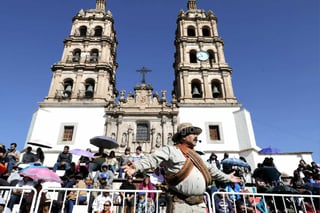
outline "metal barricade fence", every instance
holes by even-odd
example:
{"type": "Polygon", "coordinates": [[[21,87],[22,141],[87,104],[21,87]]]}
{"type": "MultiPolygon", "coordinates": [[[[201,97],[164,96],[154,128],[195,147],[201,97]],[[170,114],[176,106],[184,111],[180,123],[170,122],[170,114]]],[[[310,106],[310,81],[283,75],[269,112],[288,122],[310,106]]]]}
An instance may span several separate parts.
{"type": "MultiPolygon", "coordinates": [[[[24,186],[25,187],[4,186],[0,186],[0,194],[1,200],[4,204],[4,209],[10,209],[11,210],[9,212],[13,213],[17,213],[22,211],[29,212],[33,212],[32,209],[34,209],[36,205],[36,198],[38,194],[35,188],[28,186],[30,187],[24,186]]],[[[5,210],[3,211],[6,212],[5,210]]]]}
{"type": "Polygon", "coordinates": [[[48,206],[50,212],[54,213],[67,212],[71,212],[67,210],[69,207],[71,201],[73,208],[72,212],[78,212],[76,213],[89,212],[94,212],[94,210],[98,210],[97,212],[103,211],[103,206],[106,201],[107,200],[111,201],[111,208],[114,213],[131,212],[129,211],[125,211],[125,208],[129,208],[123,198],[127,198],[127,195],[133,194],[132,209],[133,213],[137,211],[138,202],[141,202],[142,211],[147,213],[152,212],[165,212],[165,206],[160,205],[161,196],[162,190],[133,190],[93,189],[71,188],[43,188],[39,193],[34,211],[35,212],[41,212],[41,210],[44,206],[48,206]],[[69,196],[71,191],[75,195],[73,200],[68,200],[68,194],[69,196]],[[149,199],[147,195],[153,192],[155,196],[154,199],[149,199]],[[144,193],[144,197],[139,197],[140,193],[144,193]],[[80,198],[85,194],[85,200],[80,198]],[[150,211],[150,207],[154,209],[154,211],[150,211]],[[104,198],[102,198],[102,193],[104,193],[104,198]],[[101,196],[98,198],[99,194],[101,196]]]}
{"type": "Polygon", "coordinates": [[[289,212],[296,213],[320,213],[320,195],[300,194],[278,194],[266,193],[230,192],[221,192],[223,191],[213,193],[211,198],[212,200],[212,212],[217,212],[221,213],[225,212],[250,213],[268,213],[275,212],[284,213],[282,212],[291,213],[289,212]]]}

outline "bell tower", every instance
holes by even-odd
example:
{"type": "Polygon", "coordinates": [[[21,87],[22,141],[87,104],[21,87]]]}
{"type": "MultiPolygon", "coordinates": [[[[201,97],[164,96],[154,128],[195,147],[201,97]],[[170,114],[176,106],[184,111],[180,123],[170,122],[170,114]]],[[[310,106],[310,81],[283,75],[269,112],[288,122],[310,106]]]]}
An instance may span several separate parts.
{"type": "Polygon", "coordinates": [[[173,94],[175,95],[180,106],[185,105],[199,104],[230,105],[239,105],[233,92],[232,82],[231,78],[232,70],[226,62],[223,48],[224,44],[223,39],[219,36],[217,28],[217,18],[211,10],[206,13],[204,10],[198,9],[196,0],[188,0],[186,12],[180,11],[177,21],[177,26],[174,43],[176,48],[175,56],[175,61],[173,65],[175,71],[174,88],[173,94]]]}
{"type": "Polygon", "coordinates": [[[64,41],[64,48],[61,59],[58,63],[54,64],[51,68],[53,74],[51,84],[48,95],[42,105],[59,104],[65,105],[72,104],[74,105],[86,103],[94,104],[103,104],[114,99],[116,95],[115,82],[115,75],[117,66],[116,59],[116,48],[117,46],[116,33],[114,29],[114,21],[110,11],[105,12],[105,0],[96,0],[96,8],[85,11],[81,9],[72,20],[72,25],[70,35],[64,41]]]}
{"type": "Polygon", "coordinates": [[[96,4],[94,9],[80,10],[72,19],[72,24],[70,33],[63,41],[64,45],[61,59],[51,67],[52,77],[48,94],[43,101],[38,104],[39,108],[34,112],[26,141],[38,141],[49,144],[53,147],[46,155],[46,164],[52,166],[51,164],[56,160],[56,156],[67,144],[70,148],[77,147],[96,149],[97,148],[89,144],[89,140],[94,136],[105,135],[105,108],[109,105],[114,102],[117,96],[116,83],[116,70],[118,66],[116,59],[116,51],[117,45],[116,32],[114,28],[114,20],[110,11],[106,11],[106,0],[96,0],[96,4]]]}
{"type": "Polygon", "coordinates": [[[173,65],[174,71],[173,95],[176,99],[177,106],[179,110],[178,117],[178,123],[189,122],[200,127],[203,131],[199,138],[202,142],[197,144],[197,148],[209,155],[214,151],[221,158],[224,152],[236,155],[240,154],[248,158],[252,157],[250,150],[253,150],[256,145],[251,122],[250,114],[247,110],[243,109],[234,94],[232,83],[232,69],[226,61],[224,53],[224,40],[219,36],[217,24],[218,20],[213,11],[209,10],[198,9],[196,0],[187,0],[187,11],[181,10],[178,15],[174,42],[175,48],[174,61],[173,65]]]}

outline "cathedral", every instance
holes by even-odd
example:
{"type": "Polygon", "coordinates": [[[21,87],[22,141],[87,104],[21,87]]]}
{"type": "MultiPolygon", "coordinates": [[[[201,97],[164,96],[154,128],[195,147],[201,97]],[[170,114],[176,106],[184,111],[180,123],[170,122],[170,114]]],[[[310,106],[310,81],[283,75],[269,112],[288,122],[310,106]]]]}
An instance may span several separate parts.
{"type": "Polygon", "coordinates": [[[64,47],[61,59],[51,67],[52,73],[52,78],[48,94],[43,101],[38,104],[38,108],[33,115],[26,141],[48,142],[52,148],[43,148],[46,154],[45,165],[52,166],[65,145],[71,148],[92,148],[95,152],[98,148],[90,144],[90,139],[95,136],[104,135],[114,138],[119,143],[119,147],[115,150],[118,155],[123,153],[128,146],[133,151],[140,145],[144,153],[150,153],[166,145],[172,144],[171,138],[179,124],[183,122],[190,122],[194,125],[202,128],[197,150],[203,153],[206,159],[213,151],[222,159],[223,154],[227,153],[232,157],[244,157],[253,167],[262,160],[258,153],[260,149],[256,144],[254,133],[249,112],[243,107],[234,94],[232,82],[232,69],[227,63],[224,53],[224,42],[218,31],[217,18],[211,10],[198,9],[196,0],[186,0],[186,10],[177,11],[178,15],[174,43],[175,49],[173,67],[174,79],[168,80],[172,81],[173,88],[164,89],[159,92],[155,92],[152,87],[145,79],[145,74],[150,71],[143,66],[139,71],[142,75],[142,81],[137,85],[133,86],[134,92],[127,93],[122,89],[117,87],[116,77],[117,73],[117,36],[112,13],[106,7],[106,0],[96,0],[95,9],[81,10],[72,18],[72,26],[69,34],[64,40],[64,47]]]}

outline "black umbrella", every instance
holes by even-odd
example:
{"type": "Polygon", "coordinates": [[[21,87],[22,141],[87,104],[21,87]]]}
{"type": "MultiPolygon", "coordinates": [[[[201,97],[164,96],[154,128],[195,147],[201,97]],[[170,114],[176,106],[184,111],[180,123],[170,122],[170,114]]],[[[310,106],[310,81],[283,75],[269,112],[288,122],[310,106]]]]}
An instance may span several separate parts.
{"type": "Polygon", "coordinates": [[[96,136],[90,139],[90,144],[94,145],[101,148],[110,149],[118,148],[119,147],[119,143],[114,139],[110,137],[106,136],[96,136]]]}
{"type": "Polygon", "coordinates": [[[43,148],[51,148],[53,147],[46,142],[38,140],[31,140],[26,143],[32,145],[37,146],[43,148]]]}

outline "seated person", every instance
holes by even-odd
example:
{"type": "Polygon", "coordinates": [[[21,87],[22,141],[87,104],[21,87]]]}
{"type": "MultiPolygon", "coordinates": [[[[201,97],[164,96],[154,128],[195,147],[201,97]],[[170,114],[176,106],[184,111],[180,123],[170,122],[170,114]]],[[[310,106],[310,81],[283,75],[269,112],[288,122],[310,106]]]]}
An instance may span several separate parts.
{"type": "Polygon", "coordinates": [[[230,213],[234,213],[234,210],[232,205],[230,201],[227,198],[225,193],[224,195],[225,190],[224,189],[220,189],[217,191],[221,192],[214,195],[214,208],[216,213],[223,213],[227,212],[230,213]]]}
{"type": "Polygon", "coordinates": [[[97,182],[98,178],[103,176],[104,178],[105,176],[106,181],[108,186],[112,187],[114,177],[114,173],[111,170],[110,166],[106,163],[106,162],[102,164],[101,169],[101,170],[96,172],[95,177],[93,179],[94,182],[97,182]]]}
{"type": "MultiPolygon", "coordinates": [[[[78,191],[80,192],[75,191],[71,191],[67,196],[67,201],[68,207],[67,212],[70,213],[72,212],[73,208],[76,203],[76,199],[79,203],[80,204],[85,204],[87,199],[87,192],[85,191],[78,191]]],[[[83,176],[79,174],[75,176],[76,183],[73,186],[73,188],[86,188],[86,185],[83,179],[83,176]]]]}
{"type": "MultiPolygon", "coordinates": [[[[92,212],[95,213],[99,213],[104,209],[104,205],[106,202],[107,201],[112,202],[112,197],[108,191],[103,191],[105,192],[100,193],[94,200],[92,204],[92,212]]],[[[108,186],[105,186],[104,189],[109,190],[112,188],[108,186]]]]}
{"type": "Polygon", "coordinates": [[[70,169],[70,167],[72,160],[72,155],[69,151],[69,146],[64,146],[64,150],[58,155],[57,161],[54,165],[53,170],[55,173],[59,168],[64,167],[65,171],[66,170],[70,169]]]}
{"type": "Polygon", "coordinates": [[[101,166],[106,160],[107,155],[108,154],[104,153],[104,148],[101,148],[100,146],[98,153],[96,153],[94,154],[94,158],[93,160],[89,162],[88,169],[89,174],[92,174],[93,171],[97,171],[100,170],[101,166]]]}

